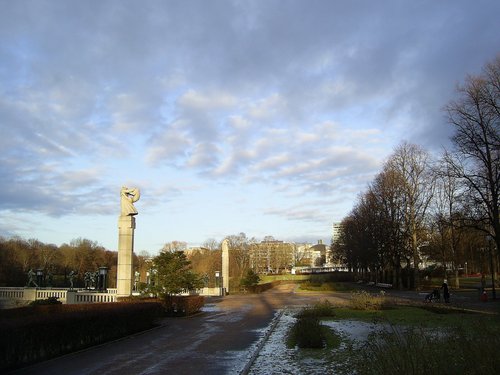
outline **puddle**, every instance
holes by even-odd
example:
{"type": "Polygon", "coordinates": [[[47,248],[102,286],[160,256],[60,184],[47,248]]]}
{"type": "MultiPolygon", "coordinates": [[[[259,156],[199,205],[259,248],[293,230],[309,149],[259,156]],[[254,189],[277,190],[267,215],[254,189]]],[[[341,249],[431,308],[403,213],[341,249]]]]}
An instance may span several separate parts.
{"type": "MultiPolygon", "coordinates": [[[[274,330],[260,351],[258,356],[250,369],[249,374],[256,375],[281,374],[301,374],[322,375],[326,373],[337,374],[346,373],[345,369],[348,364],[347,357],[345,363],[340,363],[331,360],[333,353],[340,351],[345,350],[348,345],[341,345],[340,348],[331,350],[325,349],[319,352],[315,351],[292,349],[286,347],[286,337],[290,329],[296,320],[292,312],[288,311],[283,314],[274,330]]],[[[384,324],[377,324],[352,320],[341,320],[339,321],[322,321],[322,324],[334,330],[344,338],[344,341],[351,343],[354,348],[364,344],[371,333],[382,331],[389,327],[384,324]]]]}
{"type": "Polygon", "coordinates": [[[202,312],[218,312],[222,310],[215,304],[205,304],[201,309],[202,312]]]}

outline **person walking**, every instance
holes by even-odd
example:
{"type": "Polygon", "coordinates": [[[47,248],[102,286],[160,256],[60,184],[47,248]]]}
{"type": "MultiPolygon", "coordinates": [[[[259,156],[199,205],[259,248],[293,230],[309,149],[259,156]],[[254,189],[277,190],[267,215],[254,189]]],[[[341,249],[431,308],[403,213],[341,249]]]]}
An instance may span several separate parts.
{"type": "Polygon", "coordinates": [[[447,281],[446,279],[445,279],[441,287],[442,290],[443,288],[443,295],[445,303],[449,303],[450,295],[448,286],[447,281]]]}

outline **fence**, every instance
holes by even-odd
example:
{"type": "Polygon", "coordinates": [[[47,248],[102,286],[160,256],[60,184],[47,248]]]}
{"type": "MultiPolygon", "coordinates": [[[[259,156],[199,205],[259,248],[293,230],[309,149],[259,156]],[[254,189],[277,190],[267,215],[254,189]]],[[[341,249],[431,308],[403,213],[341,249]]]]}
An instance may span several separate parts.
{"type": "Polygon", "coordinates": [[[117,296],[117,292],[116,288],[111,288],[106,291],[108,292],[100,293],[94,292],[83,289],[76,290],[60,289],[49,289],[27,288],[0,287],[0,299],[5,300],[12,300],[31,301],[47,299],[50,297],[55,297],[63,303],[72,304],[93,303],[116,302],[117,296]]]}

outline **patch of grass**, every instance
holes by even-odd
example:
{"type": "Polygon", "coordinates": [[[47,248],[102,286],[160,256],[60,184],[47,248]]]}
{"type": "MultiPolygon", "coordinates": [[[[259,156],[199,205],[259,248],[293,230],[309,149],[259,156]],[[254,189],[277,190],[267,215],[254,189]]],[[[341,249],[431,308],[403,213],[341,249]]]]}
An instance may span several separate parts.
{"type": "Polygon", "coordinates": [[[421,307],[407,306],[395,306],[391,309],[377,310],[355,310],[351,308],[335,308],[335,319],[349,319],[370,322],[383,322],[398,326],[413,327],[435,328],[439,330],[451,329],[458,326],[463,327],[473,327],[477,321],[481,321],[488,326],[490,330],[496,330],[500,332],[500,318],[496,315],[490,315],[466,312],[461,310],[454,310],[454,313],[438,314],[428,310],[426,304],[421,307]]]}
{"type": "Polygon", "coordinates": [[[354,290],[353,286],[348,283],[339,282],[335,282],[316,280],[312,280],[308,281],[305,281],[300,284],[300,290],[307,291],[325,291],[346,292],[350,292],[354,290]]]}
{"type": "Polygon", "coordinates": [[[259,284],[270,283],[268,282],[279,281],[286,281],[299,282],[310,279],[310,275],[294,275],[290,274],[276,275],[260,275],[259,273],[260,280],[259,284]]]}
{"type": "Polygon", "coordinates": [[[360,291],[352,292],[350,303],[352,309],[357,310],[379,310],[384,308],[387,304],[384,291],[382,291],[378,294],[372,294],[366,291],[362,290],[360,291]]]}
{"type": "Polygon", "coordinates": [[[489,374],[497,373],[500,369],[500,357],[497,352],[500,342],[500,337],[497,332],[490,331],[484,322],[475,322],[474,329],[464,330],[462,326],[450,329],[444,334],[433,334],[425,330],[416,328],[405,330],[395,328],[391,331],[373,336],[358,353],[359,357],[356,361],[356,373],[361,375],[366,374],[446,374],[489,374]]]}

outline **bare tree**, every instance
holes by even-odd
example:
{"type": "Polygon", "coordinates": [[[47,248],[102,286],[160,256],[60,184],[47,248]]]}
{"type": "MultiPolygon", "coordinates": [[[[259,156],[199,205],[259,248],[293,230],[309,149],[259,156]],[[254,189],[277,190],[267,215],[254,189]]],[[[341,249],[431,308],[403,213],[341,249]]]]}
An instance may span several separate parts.
{"type": "Polygon", "coordinates": [[[160,251],[163,252],[170,252],[183,251],[187,249],[187,243],[182,241],[178,241],[174,240],[174,241],[166,243],[164,245],[160,251]]]}
{"type": "MultiPolygon", "coordinates": [[[[483,231],[495,241],[497,251],[500,247],[500,128],[500,55],[491,63],[486,65],[481,75],[477,76],[468,76],[463,86],[458,87],[459,98],[449,103],[446,108],[449,123],[454,127],[455,133],[452,139],[454,147],[447,155],[447,160],[453,173],[466,187],[465,198],[469,204],[469,217],[476,228],[483,231]]],[[[493,283],[494,285],[494,265],[492,249],[490,253],[493,283]]]]}
{"type": "Polygon", "coordinates": [[[431,207],[431,224],[439,238],[439,242],[438,246],[440,251],[441,259],[444,269],[444,278],[447,279],[447,260],[451,259],[455,278],[455,287],[459,288],[458,268],[460,264],[459,249],[460,234],[462,214],[459,204],[460,185],[458,179],[453,174],[449,164],[446,161],[446,152],[444,157],[439,160],[434,169],[436,181],[434,198],[431,207]]]}
{"type": "Polygon", "coordinates": [[[376,203],[377,220],[379,224],[380,248],[382,260],[382,264],[387,266],[392,280],[391,281],[395,288],[401,288],[401,266],[402,260],[407,258],[408,248],[405,238],[404,222],[405,214],[404,181],[400,173],[386,164],[383,170],[375,179],[370,188],[376,203]]]}
{"type": "Polygon", "coordinates": [[[213,238],[209,238],[202,244],[202,248],[203,247],[210,250],[215,250],[219,249],[221,245],[220,244],[217,240],[213,238]]]}
{"type": "Polygon", "coordinates": [[[403,183],[403,192],[405,200],[405,228],[408,236],[413,262],[413,271],[415,288],[419,289],[419,275],[418,271],[420,262],[419,247],[423,241],[419,234],[422,230],[425,220],[426,212],[432,197],[434,184],[430,166],[430,156],[424,149],[417,145],[403,142],[395,151],[388,161],[388,165],[401,176],[403,183]]]}

